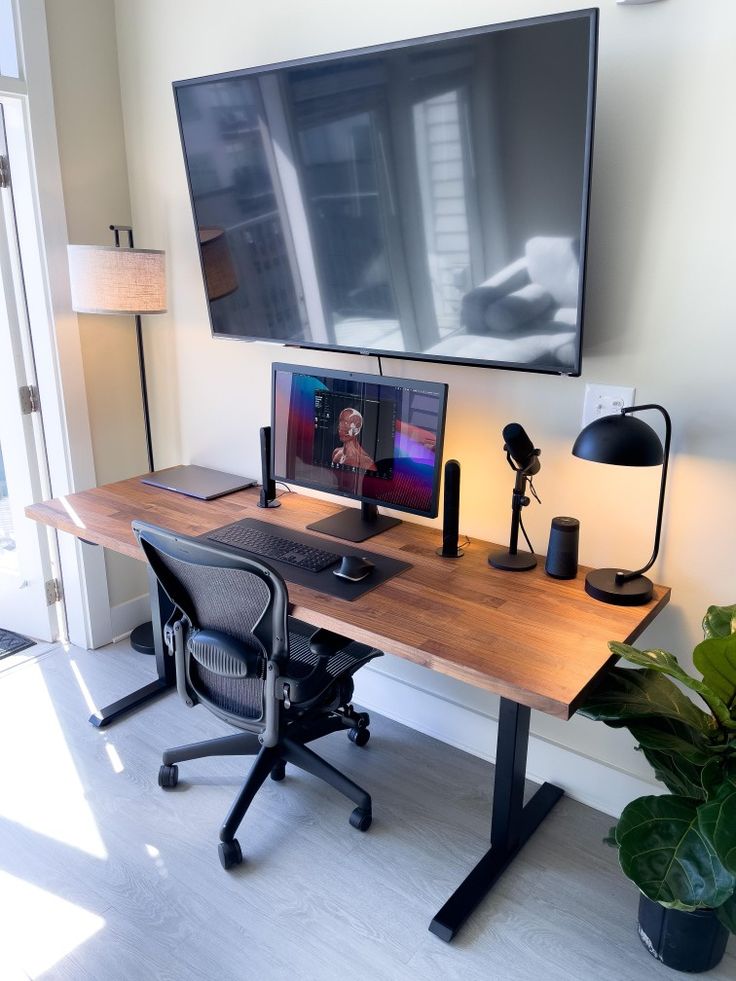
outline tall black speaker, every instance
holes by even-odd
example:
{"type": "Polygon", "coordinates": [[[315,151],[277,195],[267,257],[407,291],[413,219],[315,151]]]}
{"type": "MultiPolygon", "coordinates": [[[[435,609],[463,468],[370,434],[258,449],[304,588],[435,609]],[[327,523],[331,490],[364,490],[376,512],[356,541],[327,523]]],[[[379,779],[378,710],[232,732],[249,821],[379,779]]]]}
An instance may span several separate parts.
{"type": "Polygon", "coordinates": [[[271,427],[262,427],[260,431],[261,465],[261,491],[258,506],[262,508],[275,508],[280,506],[280,501],[276,500],[276,486],[271,474],[270,466],[271,446],[271,427]]]}
{"type": "Polygon", "coordinates": [[[458,547],[459,529],[460,479],[460,464],[455,460],[448,460],[444,469],[445,479],[444,488],[443,523],[443,542],[442,547],[436,550],[436,554],[444,558],[461,558],[465,552],[458,547]]]}

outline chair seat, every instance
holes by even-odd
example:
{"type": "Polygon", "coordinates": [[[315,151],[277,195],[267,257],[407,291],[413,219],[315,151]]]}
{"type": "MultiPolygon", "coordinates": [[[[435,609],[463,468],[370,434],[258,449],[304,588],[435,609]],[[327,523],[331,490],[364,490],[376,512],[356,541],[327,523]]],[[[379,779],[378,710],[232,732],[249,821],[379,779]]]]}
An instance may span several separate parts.
{"type": "MultiPolygon", "coordinates": [[[[309,639],[315,631],[315,627],[291,617],[288,623],[289,633],[290,658],[287,673],[297,676],[303,676],[299,668],[303,666],[304,674],[308,674],[318,663],[319,657],[310,650],[309,639]]],[[[326,671],[332,680],[342,676],[351,675],[371,659],[381,656],[382,652],[365,644],[350,640],[326,662],[326,671]]]]}
{"type": "MultiPolygon", "coordinates": [[[[252,677],[242,678],[225,677],[210,670],[203,665],[192,661],[190,665],[191,679],[199,696],[208,702],[211,708],[237,715],[250,722],[255,722],[262,718],[264,679],[252,677]]],[[[290,657],[285,673],[296,679],[307,677],[318,663],[319,657],[310,650],[309,640],[315,630],[313,626],[291,617],[288,621],[290,657]]],[[[325,690],[337,679],[349,677],[370,660],[381,655],[381,651],[355,641],[347,641],[346,645],[329,658],[325,666],[328,679],[325,690]]]]}

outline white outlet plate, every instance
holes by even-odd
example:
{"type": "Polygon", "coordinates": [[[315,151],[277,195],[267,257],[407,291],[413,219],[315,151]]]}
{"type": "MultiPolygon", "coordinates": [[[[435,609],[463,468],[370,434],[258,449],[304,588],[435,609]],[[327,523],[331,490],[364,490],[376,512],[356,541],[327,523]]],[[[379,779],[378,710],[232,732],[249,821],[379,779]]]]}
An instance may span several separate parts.
{"type": "Polygon", "coordinates": [[[635,388],[631,387],[593,384],[587,384],[583,409],[582,426],[586,426],[597,418],[619,412],[622,407],[634,405],[635,388]]]}

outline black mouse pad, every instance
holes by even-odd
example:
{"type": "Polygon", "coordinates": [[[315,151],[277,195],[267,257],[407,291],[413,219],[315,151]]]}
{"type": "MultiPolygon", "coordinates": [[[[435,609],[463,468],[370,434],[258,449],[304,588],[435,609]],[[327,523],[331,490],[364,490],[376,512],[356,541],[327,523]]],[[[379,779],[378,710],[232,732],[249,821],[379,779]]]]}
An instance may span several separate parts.
{"type": "MultiPolygon", "coordinates": [[[[300,532],[269,522],[248,518],[214,530],[199,538],[238,554],[252,555],[257,558],[261,558],[278,571],[287,582],[302,585],[330,596],[350,601],[356,600],[379,585],[410,568],[411,564],[369,551],[358,545],[300,532]],[[348,555],[364,558],[374,563],[374,568],[368,576],[359,582],[350,582],[334,575],[333,570],[339,568],[339,562],[317,573],[274,559],[267,555],[260,555],[219,540],[231,529],[246,528],[261,531],[268,535],[300,543],[332,553],[340,557],[348,555]]],[[[390,531],[383,534],[391,535],[390,531]]]]}

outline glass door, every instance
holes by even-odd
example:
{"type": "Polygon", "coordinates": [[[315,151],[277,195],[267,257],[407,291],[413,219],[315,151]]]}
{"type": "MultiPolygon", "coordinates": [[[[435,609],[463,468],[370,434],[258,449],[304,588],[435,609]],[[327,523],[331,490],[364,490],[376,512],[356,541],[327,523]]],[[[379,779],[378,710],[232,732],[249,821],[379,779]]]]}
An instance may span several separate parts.
{"type": "Polygon", "coordinates": [[[48,536],[45,528],[24,517],[24,506],[48,496],[43,436],[25,299],[12,192],[12,176],[6,137],[3,108],[0,103],[0,627],[27,635],[38,640],[54,640],[58,635],[58,598],[61,590],[55,590],[48,536]]]}

